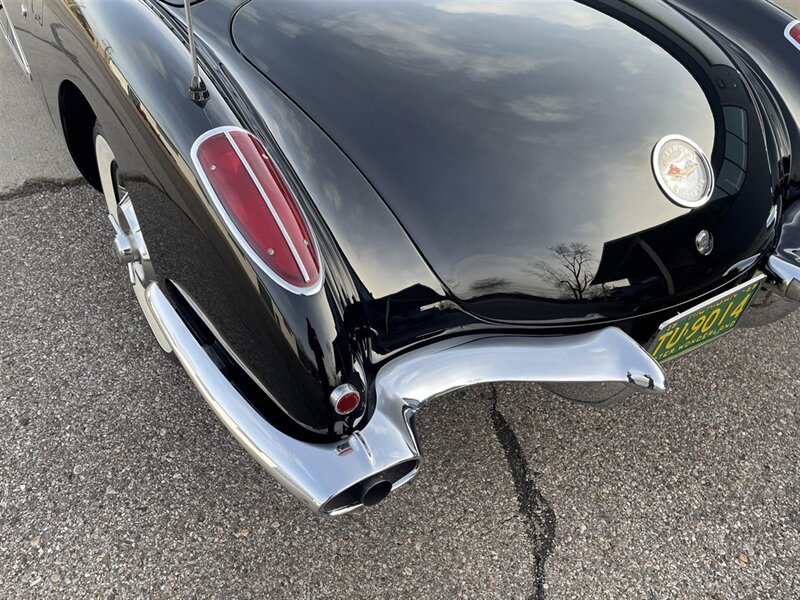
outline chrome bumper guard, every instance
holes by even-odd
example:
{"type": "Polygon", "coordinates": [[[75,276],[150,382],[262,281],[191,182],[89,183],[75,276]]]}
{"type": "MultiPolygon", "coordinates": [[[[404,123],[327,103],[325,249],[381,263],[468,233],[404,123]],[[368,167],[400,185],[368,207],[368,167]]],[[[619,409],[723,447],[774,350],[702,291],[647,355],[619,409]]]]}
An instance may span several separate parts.
{"type": "Polygon", "coordinates": [[[743,316],[740,325],[747,327],[762,326],[776,321],[785,317],[800,306],[800,201],[794,201],[783,216],[778,237],[779,243],[774,253],[765,262],[762,269],[767,277],[759,293],[743,316]]]}
{"type": "Polygon", "coordinates": [[[470,385],[493,382],[536,382],[551,386],[579,386],[584,397],[588,391],[596,401],[602,401],[632,392],[663,393],[667,386],[662,368],[642,347],[616,327],[576,335],[547,337],[489,335],[462,337],[437,343],[393,359],[380,370],[376,380],[377,406],[365,428],[336,443],[316,444],[300,441],[282,433],[260,416],[215,366],[156,283],[149,284],[144,296],[165,342],[165,351],[172,352],[215,413],[243,447],[280,483],[318,514],[338,515],[378,500],[414,477],[421,459],[413,424],[413,414],[428,399],[470,385]]]}
{"type": "Polygon", "coordinates": [[[790,262],[778,256],[771,256],[768,261],[766,268],[770,283],[773,288],[771,291],[785,300],[800,303],[800,249],[797,249],[798,257],[795,262],[790,262]]]}

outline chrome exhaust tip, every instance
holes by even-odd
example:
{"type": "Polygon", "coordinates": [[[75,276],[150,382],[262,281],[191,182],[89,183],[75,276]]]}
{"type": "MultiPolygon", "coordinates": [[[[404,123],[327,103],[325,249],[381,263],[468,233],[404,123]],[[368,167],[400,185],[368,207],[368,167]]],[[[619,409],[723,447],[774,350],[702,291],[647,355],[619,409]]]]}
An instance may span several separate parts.
{"type": "Polygon", "coordinates": [[[357,482],[328,500],[321,508],[320,512],[328,516],[338,516],[364,506],[368,507],[376,505],[385,499],[395,490],[412,479],[417,473],[419,466],[419,459],[412,459],[399,464],[389,469],[377,473],[357,482]]]}

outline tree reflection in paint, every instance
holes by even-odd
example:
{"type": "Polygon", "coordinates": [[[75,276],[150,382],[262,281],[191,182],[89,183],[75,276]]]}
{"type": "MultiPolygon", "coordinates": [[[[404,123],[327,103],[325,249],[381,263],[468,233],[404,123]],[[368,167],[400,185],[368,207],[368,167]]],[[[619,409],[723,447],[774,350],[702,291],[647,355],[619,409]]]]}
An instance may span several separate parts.
{"type": "Polygon", "coordinates": [[[590,290],[594,276],[594,266],[596,261],[588,245],[579,242],[559,243],[549,248],[550,253],[555,262],[539,261],[532,263],[532,270],[561,290],[567,296],[579,301],[593,296],[590,290]]]}

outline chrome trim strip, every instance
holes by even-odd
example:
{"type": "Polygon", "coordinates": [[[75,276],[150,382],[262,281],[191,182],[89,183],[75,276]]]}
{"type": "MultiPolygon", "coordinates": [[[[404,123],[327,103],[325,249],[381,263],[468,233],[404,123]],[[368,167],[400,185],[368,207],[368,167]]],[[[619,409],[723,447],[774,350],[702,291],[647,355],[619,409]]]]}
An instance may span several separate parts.
{"type": "Polygon", "coordinates": [[[210,407],[243,447],[280,483],[317,513],[331,515],[343,514],[358,507],[359,503],[339,506],[330,502],[357,484],[404,463],[415,462],[410,472],[392,483],[393,490],[408,482],[416,472],[420,455],[413,424],[413,414],[426,400],[459,388],[480,383],[506,381],[613,383],[622,388],[660,394],[666,390],[665,376],[659,365],[634,341],[620,330],[612,327],[584,334],[552,337],[484,335],[455,338],[415,350],[390,361],[378,371],[375,384],[377,399],[374,415],[363,429],[335,443],[313,444],[292,438],[273,427],[246,401],[216,367],[156,283],[150,283],[145,292],[145,297],[156,322],[176,357],[210,407]]]}
{"type": "Polygon", "coordinates": [[[800,23],[800,20],[794,20],[788,24],[784,31],[784,37],[793,45],[800,51],[800,42],[796,41],[795,39],[791,37],[790,32],[794,26],[800,23]]]}
{"type": "MultiPolygon", "coordinates": [[[[200,145],[206,140],[220,133],[231,131],[238,131],[249,134],[251,133],[239,127],[231,126],[224,126],[209,130],[196,139],[190,152],[196,175],[206,195],[237,245],[258,268],[277,284],[288,291],[300,295],[310,296],[315,294],[322,288],[325,278],[325,270],[323,257],[315,234],[302,206],[297,202],[297,206],[308,226],[319,264],[319,279],[315,285],[307,287],[299,287],[286,282],[263,261],[235,225],[214,190],[199,161],[197,154],[200,145]]],[[[265,147],[265,150],[269,156],[269,152],[265,147]]]]}
{"type": "Polygon", "coordinates": [[[282,221],[276,211],[272,203],[255,174],[252,167],[244,156],[238,145],[230,134],[230,131],[225,131],[224,135],[234,150],[247,171],[251,180],[259,192],[263,200],[276,222],[283,236],[285,241],[289,247],[298,267],[303,275],[304,281],[309,282],[310,278],[307,271],[297,250],[282,221]]]}
{"type": "Polygon", "coordinates": [[[757,263],[761,257],[761,254],[757,254],[736,263],[727,269],[723,276],[723,277],[727,278],[732,274],[742,273],[746,271],[751,267],[757,263]]]}
{"type": "Polygon", "coordinates": [[[31,70],[26,58],[18,37],[14,26],[7,12],[8,8],[0,2],[0,30],[5,38],[18,65],[30,81],[32,79],[31,70]],[[4,26],[4,19],[8,27],[4,26]]]}

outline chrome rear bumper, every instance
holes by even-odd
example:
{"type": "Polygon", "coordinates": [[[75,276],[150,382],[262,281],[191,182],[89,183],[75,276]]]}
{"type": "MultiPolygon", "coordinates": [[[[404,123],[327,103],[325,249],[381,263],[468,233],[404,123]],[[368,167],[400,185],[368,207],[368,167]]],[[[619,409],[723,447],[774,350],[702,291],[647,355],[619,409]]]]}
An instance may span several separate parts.
{"type": "MultiPolygon", "coordinates": [[[[560,336],[478,335],[460,337],[435,343],[392,359],[379,370],[375,380],[376,408],[366,427],[335,443],[316,444],[300,441],[276,429],[257,412],[216,367],[157,284],[151,283],[143,292],[151,325],[165,350],[174,354],[209,405],[242,446],[279,482],[315,512],[326,515],[338,515],[379,500],[411,479],[417,472],[421,458],[414,426],[414,414],[426,400],[463,387],[490,382],[536,382],[564,397],[601,403],[637,391],[656,394],[666,391],[666,379],[660,365],[640,345],[617,328],[611,327],[587,333],[560,336]]],[[[765,283],[741,321],[746,326],[762,325],[783,317],[800,305],[800,250],[782,248],[764,264],[765,283]]],[[[800,209],[795,216],[800,222],[800,209]]]]}
{"type": "Polygon", "coordinates": [[[242,446],[280,483],[317,513],[337,516],[367,503],[369,489],[395,489],[414,477],[421,459],[412,420],[415,412],[426,400],[465,386],[498,381],[537,382],[550,386],[580,386],[582,395],[590,393],[595,401],[602,401],[635,391],[660,394],[666,390],[666,379],[660,365],[632,339],[615,327],[577,335],[548,337],[487,335],[456,338],[413,351],[388,362],[378,373],[376,381],[377,404],[374,413],[365,428],[336,443],[314,444],[297,440],[274,428],[246,401],[216,367],[156,283],[149,284],[144,295],[168,351],[173,353],[209,405],[242,446]]]}

